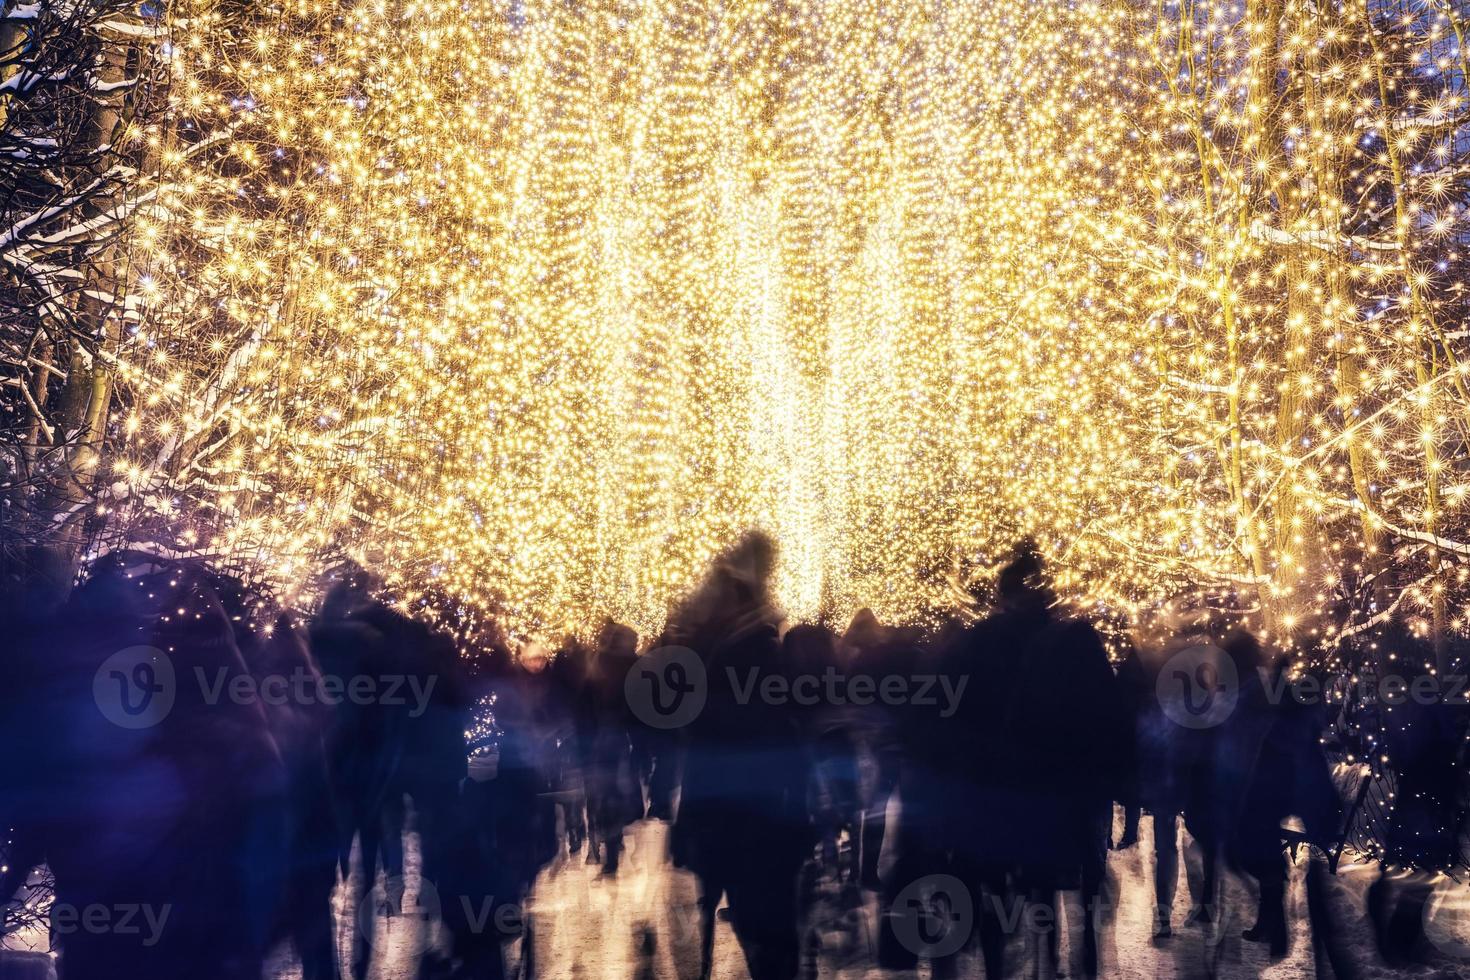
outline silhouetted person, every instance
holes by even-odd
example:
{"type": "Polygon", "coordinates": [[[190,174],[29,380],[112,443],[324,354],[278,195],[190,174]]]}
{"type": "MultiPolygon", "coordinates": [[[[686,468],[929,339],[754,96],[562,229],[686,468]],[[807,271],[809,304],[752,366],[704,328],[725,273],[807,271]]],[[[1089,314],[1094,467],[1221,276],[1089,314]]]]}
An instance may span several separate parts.
{"type": "MultiPolygon", "coordinates": [[[[1460,802],[1465,791],[1464,747],[1466,734],[1466,702],[1440,697],[1425,698],[1390,694],[1393,706],[1380,702],[1377,708],[1383,740],[1373,748],[1388,759],[1397,782],[1393,810],[1385,825],[1384,863],[1398,871],[1391,875],[1386,870],[1368,891],[1368,913],[1381,954],[1390,966],[1404,966],[1425,957],[1424,939],[1425,911],[1434,891],[1433,873],[1460,865],[1464,812],[1460,802]]],[[[1432,644],[1401,630],[1389,630],[1376,644],[1378,676],[1397,675],[1407,678],[1425,672],[1436,661],[1432,644]]]]}
{"type": "Polygon", "coordinates": [[[57,907],[71,909],[132,907],[161,914],[156,933],[75,927],[61,936],[59,975],[67,980],[140,976],[259,977],[272,928],[277,921],[288,844],[285,771],[259,702],[209,696],[198,676],[224,691],[248,675],[228,617],[208,577],[194,564],[121,553],[101,562],[61,609],[21,716],[4,719],[27,727],[5,743],[29,768],[11,774],[6,794],[20,790],[55,879],[57,907]],[[143,709],[168,686],[161,680],[166,658],[175,675],[173,708],[154,723],[137,728],[116,724],[99,709],[108,698],[94,699],[94,676],[119,683],[118,709],[143,709]],[[114,672],[105,666],[111,655],[130,648],[152,649],[129,669],[114,672]]]}
{"type": "Polygon", "coordinates": [[[1172,936],[1172,914],[1177,886],[1180,853],[1178,829],[1181,815],[1186,811],[1191,781],[1203,771],[1202,754],[1208,744],[1204,734],[1179,724],[1165,713],[1159,697],[1160,672],[1174,655],[1205,640],[1201,636],[1190,633],[1161,642],[1152,637],[1132,650],[1119,668],[1118,679],[1126,716],[1131,720],[1133,769],[1128,773],[1125,794],[1133,794],[1125,821],[1124,842],[1136,839],[1139,808],[1151,814],[1154,849],[1154,905],[1152,937],[1160,942],[1172,936]]]}
{"type": "Polygon", "coordinates": [[[817,692],[814,703],[797,705],[797,718],[803,740],[810,754],[811,781],[808,793],[808,805],[815,822],[824,863],[835,871],[840,881],[856,882],[858,874],[858,836],[861,825],[856,751],[851,730],[851,714],[846,706],[831,703],[818,686],[828,674],[841,674],[835,636],[824,626],[803,624],[791,628],[783,638],[784,660],[793,685],[803,685],[817,692]],[[847,851],[842,851],[845,838],[847,851]]]}
{"type": "MultiPolygon", "coordinates": [[[[878,869],[886,832],[888,804],[897,786],[902,765],[904,736],[898,714],[879,703],[848,712],[857,750],[870,764],[872,776],[861,793],[860,878],[863,887],[876,890],[883,888],[878,869]]],[[[841,638],[839,656],[847,676],[869,678],[876,684],[887,674],[905,671],[905,666],[897,662],[904,649],[869,609],[863,608],[856,614],[841,638]]]]}
{"type": "MultiPolygon", "coordinates": [[[[1263,744],[1274,717],[1261,677],[1265,661],[1259,642],[1247,630],[1235,629],[1215,648],[1228,660],[1236,691],[1233,708],[1216,724],[1183,732],[1179,737],[1192,748],[1189,754],[1190,770],[1186,792],[1185,824],[1202,850],[1201,892],[1190,914],[1191,921],[1207,925],[1221,915],[1219,873],[1223,861],[1232,860],[1237,852],[1238,835],[1263,744]]],[[[1208,646],[1208,635],[1196,634],[1183,637],[1177,643],[1189,646],[1208,646]]],[[[1267,900],[1269,904],[1273,883],[1267,882],[1267,900]]],[[[1257,868],[1270,877],[1268,867],[1257,868]]]]}
{"type": "Polygon", "coordinates": [[[1293,812],[1293,756],[1280,706],[1269,701],[1260,673],[1267,666],[1258,641],[1248,632],[1238,631],[1225,639],[1225,650],[1235,664],[1240,681],[1240,695],[1233,713],[1218,730],[1217,772],[1222,793],[1219,833],[1223,835],[1226,853],[1233,865],[1256,879],[1258,886],[1258,906],[1255,924],[1243,932],[1246,940],[1267,943],[1272,959],[1284,957],[1289,945],[1284,903],[1287,872],[1281,822],[1293,812]]]}
{"type": "Polygon", "coordinates": [[[768,539],[751,534],[722,559],[693,601],[686,606],[676,630],[705,661],[709,693],[703,712],[690,724],[679,809],[674,832],[684,864],[699,877],[702,976],[709,977],[715,913],[722,895],[728,897],[731,922],[753,980],[791,980],[798,967],[796,875],[812,844],[805,806],[806,774],[796,723],[788,705],[767,703],[756,693],[742,704],[735,683],[783,672],[776,616],[766,591],[775,553],[768,539]]]}
{"type": "Polygon", "coordinates": [[[555,778],[555,792],[561,811],[568,856],[578,854],[589,838],[589,821],[587,787],[589,757],[596,727],[595,702],[591,681],[592,650],[589,645],[574,637],[567,637],[550,664],[553,697],[564,720],[566,735],[559,742],[555,778]]]}
{"type": "MultiPolygon", "coordinates": [[[[507,713],[497,712],[498,700],[514,689],[513,673],[519,670],[499,636],[473,648],[463,666],[469,710],[464,747],[471,754],[455,811],[455,832],[450,835],[449,863],[439,889],[453,957],[460,962],[460,975],[481,980],[502,980],[506,973],[502,945],[524,924],[506,911],[519,909],[522,897],[517,890],[524,873],[511,853],[522,845],[513,808],[534,800],[534,792],[527,794],[515,753],[502,751],[507,713]],[[509,753],[510,757],[504,768],[499,763],[509,753]]],[[[526,816],[534,821],[534,811],[526,816]]]]}
{"type": "Polygon", "coordinates": [[[1249,941],[1265,943],[1273,960],[1286,956],[1289,936],[1285,905],[1287,869],[1283,828],[1291,818],[1300,820],[1303,830],[1297,844],[1308,841],[1327,848],[1336,834],[1340,806],[1321,751],[1322,712],[1291,697],[1281,665],[1267,666],[1256,639],[1246,631],[1236,631],[1226,638],[1224,648],[1241,674],[1241,700],[1221,730],[1223,749],[1245,771],[1237,802],[1233,800],[1227,852],[1233,865],[1255,878],[1259,889],[1256,922],[1242,934],[1249,941]],[[1282,692],[1277,698],[1266,697],[1268,691],[1282,692]],[[1255,675],[1250,681],[1244,677],[1248,669],[1255,675]]]}
{"type": "MultiPolygon", "coordinates": [[[[406,795],[412,802],[420,848],[420,875],[452,903],[458,899],[444,888],[452,880],[457,836],[460,831],[460,792],[467,773],[465,737],[471,704],[467,680],[458,650],[448,636],[415,622],[403,631],[401,651],[404,661],[401,671],[413,681],[404,688],[411,699],[404,719],[402,757],[388,796],[400,800],[406,795]]],[[[426,959],[438,955],[426,950],[426,959]]]]}
{"type": "MultiPolygon", "coordinates": [[[[385,878],[385,896],[390,915],[397,912],[405,887],[403,872],[404,780],[403,766],[409,708],[376,698],[341,696],[335,706],[327,747],[338,833],[338,862],[343,878],[350,878],[350,856],[354,842],[358,843],[362,875],[350,906],[355,912],[373,891],[380,861],[385,878]]],[[[311,628],[311,647],[324,677],[336,679],[345,689],[356,678],[403,676],[415,666],[412,648],[422,637],[421,627],[373,597],[373,579],[361,571],[350,571],[329,591],[311,628]]],[[[363,929],[355,930],[351,967],[354,977],[367,976],[372,937],[363,929]]],[[[373,921],[366,915],[357,917],[359,925],[373,921]]]]}
{"type": "Polygon", "coordinates": [[[270,728],[286,769],[289,844],[287,869],[277,931],[292,938],[302,963],[304,980],[327,980],[338,976],[331,899],[336,879],[338,845],[327,752],[327,739],[334,711],[320,699],[321,676],[309,649],[306,634],[292,615],[276,612],[273,606],[236,579],[216,574],[213,582],[232,626],[243,659],[263,694],[263,705],[270,728]],[[284,679],[290,682],[292,694],[280,699],[270,693],[284,679]]]}
{"type": "Polygon", "coordinates": [[[1136,644],[1129,643],[1121,660],[1117,665],[1116,674],[1123,713],[1128,720],[1134,735],[1128,754],[1120,770],[1121,783],[1117,803],[1124,809],[1124,828],[1117,841],[1110,841],[1110,846],[1117,850],[1128,850],[1137,844],[1142,810],[1143,781],[1145,774],[1139,754],[1138,733],[1143,716],[1155,699],[1152,685],[1152,673],[1136,644]]]}
{"type": "Polygon", "coordinates": [[[624,832],[629,824],[643,815],[642,792],[633,754],[632,729],[633,719],[624,696],[624,680],[637,658],[637,635],[631,628],[609,622],[601,632],[588,678],[588,691],[591,701],[591,731],[585,734],[586,779],[589,815],[588,863],[601,860],[604,874],[616,874],[622,854],[624,832]]]}
{"type": "MultiPolygon", "coordinates": [[[[495,685],[495,722],[500,732],[498,762],[494,780],[482,785],[488,792],[488,814],[494,825],[494,872],[500,883],[496,899],[522,908],[539,873],[558,853],[554,791],[559,738],[566,733],[558,716],[546,652],[536,643],[528,643],[495,685]]],[[[528,915],[520,921],[523,978],[533,977],[535,972],[535,945],[534,924],[528,915]]]]}
{"type": "MultiPolygon", "coordinates": [[[[1100,636],[1090,623],[1049,615],[1045,628],[1033,634],[1017,667],[1007,721],[1019,794],[1020,818],[1014,837],[1021,866],[1021,879],[1033,903],[1053,909],[1049,920],[1056,924],[1055,897],[1058,890],[1081,888],[1083,910],[1083,971],[1091,977],[1098,971],[1097,920],[1105,871],[1106,843],[1120,780],[1119,765],[1127,754],[1124,703],[1100,636]]],[[[1033,605],[1047,597],[1039,555],[1023,553],[1011,575],[1022,576],[1033,605]]],[[[1058,932],[1053,927],[1036,953],[1055,966],[1058,932]]]]}
{"type": "MultiPolygon", "coordinates": [[[[651,820],[673,821],[676,799],[681,785],[684,754],[684,733],[679,730],[655,728],[635,718],[631,729],[639,771],[646,781],[647,799],[647,815],[651,820]]],[[[649,650],[655,650],[670,646],[684,646],[689,639],[680,633],[685,623],[692,620],[678,605],[672,607],[664,630],[649,650]]]]}
{"type": "MultiPolygon", "coordinates": [[[[936,671],[956,684],[965,677],[971,680],[950,719],[930,718],[922,739],[928,763],[905,796],[929,799],[939,825],[939,849],[950,855],[949,870],[964,882],[974,899],[981,950],[988,975],[1004,976],[1005,937],[1001,915],[1013,898],[1010,879],[1018,864],[1016,834],[1026,816],[1026,772],[1019,759],[1013,708],[1019,697],[1026,662],[1042,634],[1056,621],[1051,609],[1055,599],[1044,580],[1041,559],[1025,541],[997,578],[997,605],[991,614],[950,639],[939,653],[936,671]]],[[[945,974],[954,972],[953,962],[935,965],[945,974]]]]}

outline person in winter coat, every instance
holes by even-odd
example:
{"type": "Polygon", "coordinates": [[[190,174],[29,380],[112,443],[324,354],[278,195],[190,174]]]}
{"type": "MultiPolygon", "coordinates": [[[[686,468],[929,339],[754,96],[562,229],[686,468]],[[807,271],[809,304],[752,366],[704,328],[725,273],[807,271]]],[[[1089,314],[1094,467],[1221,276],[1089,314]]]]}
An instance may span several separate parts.
{"type": "Polygon", "coordinates": [[[762,535],[748,535],[718,564],[696,598],[685,609],[675,631],[704,661],[709,694],[703,710],[688,727],[679,809],[673,829],[674,845],[686,867],[699,878],[702,976],[709,977],[715,912],[723,895],[728,899],[731,923],[753,980],[791,980],[798,967],[797,872],[813,846],[805,800],[808,777],[797,721],[789,703],[769,703],[758,695],[743,698],[739,685],[756,678],[782,673],[779,619],[769,600],[768,584],[775,557],[772,543],[762,535]]]}

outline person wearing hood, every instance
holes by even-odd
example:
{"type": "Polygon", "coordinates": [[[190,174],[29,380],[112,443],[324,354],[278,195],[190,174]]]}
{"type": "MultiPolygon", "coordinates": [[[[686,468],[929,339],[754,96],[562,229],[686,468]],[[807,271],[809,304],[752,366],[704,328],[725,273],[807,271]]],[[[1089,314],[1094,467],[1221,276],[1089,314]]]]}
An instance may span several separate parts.
{"type": "Polygon", "coordinates": [[[679,808],[673,828],[673,843],[683,864],[699,879],[701,922],[701,972],[707,979],[712,965],[714,917],[722,896],[728,899],[731,925],[742,948],[752,980],[791,980],[798,968],[797,876],[814,843],[806,808],[806,758],[792,705],[742,695],[735,684],[749,677],[774,676],[782,671],[779,618],[769,598],[769,581],[775,558],[774,545],[763,535],[750,533],[726,555],[678,618],[671,631],[703,659],[708,688],[706,706],[687,728],[679,808]]]}

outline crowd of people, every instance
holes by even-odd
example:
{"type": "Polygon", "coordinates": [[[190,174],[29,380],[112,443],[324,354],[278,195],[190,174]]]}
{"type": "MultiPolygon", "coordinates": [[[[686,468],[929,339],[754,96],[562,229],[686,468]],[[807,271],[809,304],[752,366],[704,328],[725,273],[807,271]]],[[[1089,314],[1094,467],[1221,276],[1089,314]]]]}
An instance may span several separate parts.
{"type": "MultiPolygon", "coordinates": [[[[36,867],[49,867],[58,908],[167,908],[167,921],[149,943],[124,930],[75,928],[58,935],[60,977],[260,977],[269,953],[289,939],[309,980],[370,973],[373,916],[357,918],[350,954],[340,957],[331,896],[347,882],[355,909],[380,888],[391,907],[405,894],[404,828],[417,831],[420,878],[434,885],[447,941],[423,950],[422,976],[505,977],[507,944],[521,939],[520,976],[535,976],[533,920],[495,914],[523,904],[547,863],[575,858],[616,876],[628,827],[641,819],[668,821],[671,861],[698,879],[700,975],[711,976],[716,922],[727,917],[753,980],[787,980],[814,971],[803,942],[821,880],[849,907],[879,906],[875,966],[905,971],[928,959],[936,976],[953,976],[976,951],[988,979],[1015,975],[1014,903],[1055,914],[1059,894],[1080,892],[1082,970],[1100,974],[1099,931],[1109,927],[1108,851],[1136,846],[1143,812],[1152,815],[1156,943],[1169,943],[1176,928],[1216,922],[1224,870],[1248,876],[1259,903],[1244,939],[1286,956],[1288,847],[1335,857],[1345,842],[1348,815],[1325,754],[1331,704],[1269,697],[1277,664],[1237,615],[1203,606],[1179,609],[1112,653],[1088,620],[1067,614],[1049,589],[1043,557],[1024,543],[998,576],[992,608],[935,634],[883,625],[865,610],[842,628],[785,624],[769,593],[775,547],[755,533],[730,548],[654,638],[610,621],[592,640],[568,640],[557,649],[489,640],[467,648],[380,600],[366,574],[339,575],[309,621],[271,608],[237,581],[190,562],[123,553],[103,562],[58,608],[22,596],[7,613],[0,817],[10,832],[0,896],[24,900],[36,867]],[[650,649],[692,650],[702,666],[701,710],[677,728],[653,724],[630,703],[627,680],[650,649]],[[912,940],[904,915],[913,884],[956,881],[973,904],[974,925],[959,944],[912,940]],[[1165,695],[1182,651],[1214,650],[1207,676],[1230,675],[1230,712],[1201,724],[1181,723],[1165,695]],[[134,728],[96,710],[114,682],[160,684],[151,657],[168,661],[170,710],[134,728]],[[895,677],[949,692],[950,697],[791,697],[795,678],[821,678],[880,692],[895,677]],[[362,697],[266,697],[270,678],[305,676],[317,692],[325,679],[366,679],[362,697]],[[1204,874],[1184,908],[1175,907],[1183,827],[1198,846],[1204,874]],[[143,648],[144,673],[109,675],[110,657],[143,648]]],[[[1461,719],[1444,712],[1418,728],[1418,779],[1385,844],[1425,866],[1454,864],[1459,832],[1461,719]]],[[[1413,957],[1424,893],[1385,885],[1371,909],[1385,960],[1413,957]]],[[[1056,972],[1059,928],[1028,939],[1027,963],[1056,972]]],[[[1314,937],[1329,943],[1333,929],[1313,911],[1314,937]]]]}

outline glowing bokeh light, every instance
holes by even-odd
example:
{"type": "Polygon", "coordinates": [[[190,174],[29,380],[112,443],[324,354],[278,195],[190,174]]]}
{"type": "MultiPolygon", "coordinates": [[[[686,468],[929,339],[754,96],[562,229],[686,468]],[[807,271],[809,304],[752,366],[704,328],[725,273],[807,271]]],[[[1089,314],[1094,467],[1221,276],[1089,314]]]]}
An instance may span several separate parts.
{"type": "Polygon", "coordinates": [[[1464,627],[1467,383],[1460,253],[1466,234],[1464,12],[1420,2],[1369,31],[1393,6],[1290,1],[1140,5],[1122,0],[882,3],[871,0],[422,0],[400,4],[306,0],[259,9],[185,0],[169,6],[169,112],[146,133],[158,162],[130,240],[141,310],[118,356],[128,395],[119,410],[114,532],[242,561],[291,588],[307,588],[326,554],[342,551],[377,569],[404,595],[433,588],[494,610],[517,632],[549,634],[616,616],[649,635],[712,555],[752,525],[781,543],[778,596],[795,618],[872,607],[884,619],[930,618],[1028,531],[1043,541],[1068,596],[1122,610],[1201,582],[1257,592],[1281,629],[1317,629],[1388,609],[1464,627]]]}

